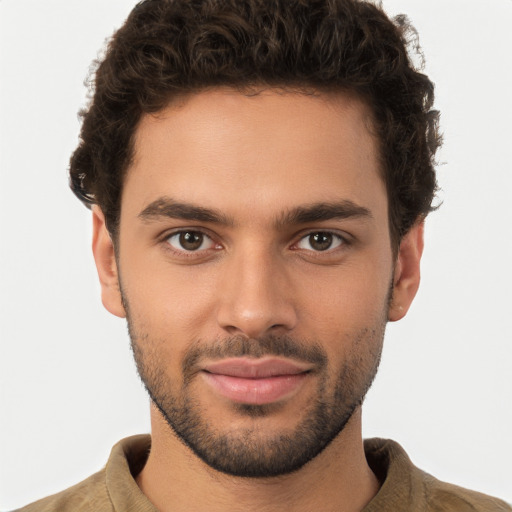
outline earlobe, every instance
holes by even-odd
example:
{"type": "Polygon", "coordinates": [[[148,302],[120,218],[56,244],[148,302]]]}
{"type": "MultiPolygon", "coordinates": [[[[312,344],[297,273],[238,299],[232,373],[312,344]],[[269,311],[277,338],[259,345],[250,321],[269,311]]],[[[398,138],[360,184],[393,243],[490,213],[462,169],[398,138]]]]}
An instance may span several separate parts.
{"type": "Polygon", "coordinates": [[[101,287],[102,298],[102,302],[105,308],[111,313],[123,319],[126,315],[122,302],[118,276],[118,270],[113,243],[105,223],[104,214],[98,206],[93,206],[93,237],[92,248],[101,287]]]}
{"type": "Polygon", "coordinates": [[[395,264],[393,287],[393,292],[388,315],[389,321],[395,321],[399,320],[405,316],[418,290],[420,281],[420,262],[423,250],[424,242],[423,236],[424,228],[424,221],[419,221],[403,236],[395,264]]]}

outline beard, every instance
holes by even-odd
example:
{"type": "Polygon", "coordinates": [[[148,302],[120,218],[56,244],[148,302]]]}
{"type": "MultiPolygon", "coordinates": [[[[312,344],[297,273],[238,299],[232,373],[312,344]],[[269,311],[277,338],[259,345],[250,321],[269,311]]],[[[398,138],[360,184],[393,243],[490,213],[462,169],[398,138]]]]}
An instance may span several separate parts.
{"type": "Polygon", "coordinates": [[[361,405],[376,375],[380,360],[386,322],[385,318],[373,328],[364,328],[340,341],[340,346],[347,342],[352,347],[342,365],[336,369],[330,367],[327,355],[319,343],[295,339],[291,337],[270,335],[256,339],[236,336],[210,343],[199,341],[191,344],[181,363],[181,379],[171,379],[166,371],[165,357],[158,349],[173,341],[152,340],[148,334],[137,329],[129,312],[128,302],[124,299],[131,344],[139,375],[152,401],[176,436],[198,457],[211,468],[226,474],[241,477],[275,477],[296,471],[318,455],[342,432],[357,408],[361,405]],[[211,360],[233,357],[246,357],[259,358],[270,355],[286,357],[312,364],[318,381],[315,396],[301,412],[301,418],[294,428],[276,432],[257,425],[257,419],[270,417],[284,407],[280,402],[260,405],[231,403],[232,410],[240,417],[254,418],[252,427],[217,430],[206,417],[204,409],[194,392],[196,377],[201,370],[199,363],[204,358],[211,360]]]}

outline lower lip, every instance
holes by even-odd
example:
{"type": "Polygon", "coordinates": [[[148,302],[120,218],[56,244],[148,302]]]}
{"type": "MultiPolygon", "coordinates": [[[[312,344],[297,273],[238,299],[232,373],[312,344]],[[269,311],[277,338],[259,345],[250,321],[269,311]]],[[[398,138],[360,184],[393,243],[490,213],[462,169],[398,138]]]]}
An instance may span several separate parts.
{"type": "Polygon", "coordinates": [[[308,374],[304,373],[289,375],[283,375],[256,379],[236,377],[206,372],[203,372],[204,377],[208,384],[217,392],[224,397],[229,399],[234,402],[255,405],[260,405],[273,403],[287,398],[298,391],[308,374]]]}

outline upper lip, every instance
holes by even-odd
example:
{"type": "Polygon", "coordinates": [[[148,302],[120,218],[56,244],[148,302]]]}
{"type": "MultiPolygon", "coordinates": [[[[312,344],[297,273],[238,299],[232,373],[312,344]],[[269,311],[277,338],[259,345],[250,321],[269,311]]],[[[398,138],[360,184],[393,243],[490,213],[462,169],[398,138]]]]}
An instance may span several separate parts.
{"type": "Polygon", "coordinates": [[[288,359],[270,358],[262,358],[258,359],[250,358],[229,358],[204,365],[203,370],[213,374],[244,378],[262,378],[289,375],[295,375],[307,372],[311,369],[311,365],[297,362],[288,359]]]}

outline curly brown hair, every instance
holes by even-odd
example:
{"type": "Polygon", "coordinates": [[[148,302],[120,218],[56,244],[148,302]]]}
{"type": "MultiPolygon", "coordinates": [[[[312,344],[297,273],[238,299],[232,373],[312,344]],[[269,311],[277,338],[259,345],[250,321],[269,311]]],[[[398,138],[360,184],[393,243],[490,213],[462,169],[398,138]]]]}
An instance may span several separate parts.
{"type": "Polygon", "coordinates": [[[304,91],[348,91],[355,93],[371,107],[373,114],[373,128],[379,141],[382,171],[388,194],[390,232],[394,247],[417,220],[431,212],[436,188],[434,155],[441,142],[437,126],[439,112],[432,110],[434,83],[413,67],[407,51],[410,36],[417,34],[404,15],[391,21],[380,8],[367,1],[351,0],[145,0],[135,7],[124,24],[109,42],[104,59],[96,64],[92,100],[89,107],[80,112],[83,121],[79,144],[70,160],[70,184],[73,191],[86,205],[98,204],[105,215],[107,227],[115,240],[117,236],[123,178],[133,156],[135,132],[141,115],[162,110],[175,96],[198,92],[208,87],[230,86],[243,91],[264,87],[276,87],[304,91]]]}

